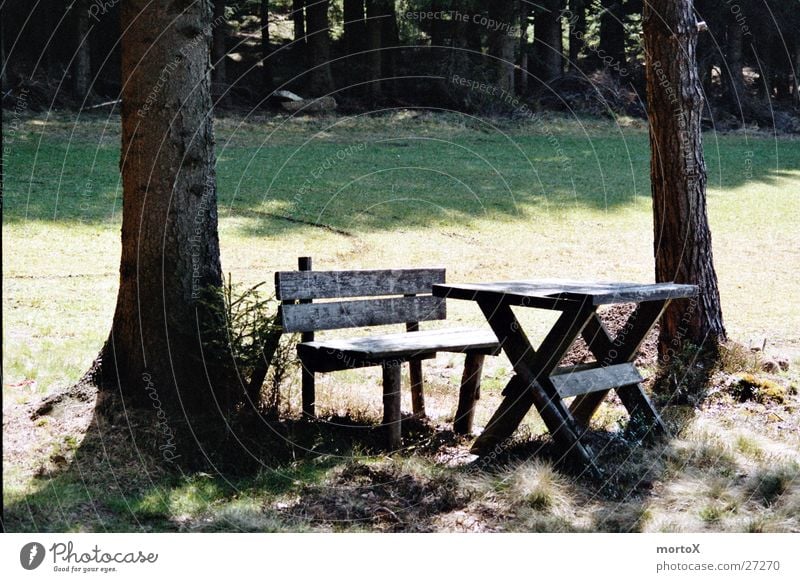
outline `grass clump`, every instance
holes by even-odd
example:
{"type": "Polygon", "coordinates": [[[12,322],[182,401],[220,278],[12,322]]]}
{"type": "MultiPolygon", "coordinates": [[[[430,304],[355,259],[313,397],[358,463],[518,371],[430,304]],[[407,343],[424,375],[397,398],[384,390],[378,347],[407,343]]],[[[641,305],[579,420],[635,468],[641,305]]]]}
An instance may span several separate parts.
{"type": "Polygon", "coordinates": [[[775,382],[765,378],[761,378],[753,374],[747,373],[740,375],[735,383],[731,387],[731,393],[734,398],[741,402],[754,401],[763,404],[772,403],[776,403],[780,404],[784,403],[788,395],[786,388],[775,382]]]}
{"type": "Polygon", "coordinates": [[[549,510],[565,504],[567,500],[564,479],[551,465],[540,461],[535,461],[520,466],[516,468],[511,478],[507,495],[516,503],[523,504],[535,510],[549,510]]]}
{"type": "Polygon", "coordinates": [[[800,472],[800,467],[795,462],[775,468],[771,468],[765,469],[756,475],[751,486],[752,496],[758,499],[766,506],[771,506],[788,491],[800,472]]]}

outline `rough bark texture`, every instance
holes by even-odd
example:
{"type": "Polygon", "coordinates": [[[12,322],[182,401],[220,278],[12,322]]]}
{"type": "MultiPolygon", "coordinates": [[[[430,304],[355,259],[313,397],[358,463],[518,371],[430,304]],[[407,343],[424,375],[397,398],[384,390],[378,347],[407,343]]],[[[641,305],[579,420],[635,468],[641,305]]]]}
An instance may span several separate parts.
{"type": "Polygon", "coordinates": [[[271,52],[269,30],[269,0],[260,0],[259,14],[260,18],[261,39],[262,72],[263,90],[265,95],[270,93],[273,89],[274,81],[272,73],[272,63],[269,58],[271,52]]]}
{"type": "Polygon", "coordinates": [[[532,8],[526,1],[519,1],[519,8],[520,27],[519,46],[518,72],[515,81],[515,88],[519,94],[526,94],[528,87],[528,65],[529,49],[528,34],[527,34],[532,8]]]}
{"type": "Polygon", "coordinates": [[[334,91],[334,86],[330,63],[330,42],[328,13],[330,2],[326,0],[316,0],[307,4],[306,9],[306,19],[308,35],[307,48],[309,55],[309,89],[312,95],[317,96],[326,95],[334,91]]]}
{"type": "Polygon", "coordinates": [[[488,18],[499,24],[490,31],[488,39],[488,53],[492,58],[489,63],[492,73],[492,82],[502,90],[512,94],[514,90],[514,37],[510,33],[515,22],[517,14],[515,3],[510,1],[502,2],[493,1],[488,4],[488,18]]]}
{"type": "Polygon", "coordinates": [[[83,102],[89,95],[91,78],[89,32],[89,15],[88,0],[77,0],[73,5],[73,9],[75,13],[76,39],[78,44],[73,65],[73,95],[76,100],[83,102]]]}
{"type": "Polygon", "coordinates": [[[586,0],[569,0],[569,35],[568,46],[569,62],[568,66],[571,71],[578,70],[578,61],[581,51],[585,44],[585,37],[587,29],[586,10],[586,0]]]}
{"type": "Polygon", "coordinates": [[[598,64],[603,65],[603,58],[607,64],[610,57],[610,65],[606,67],[610,72],[615,74],[621,69],[626,68],[625,39],[625,32],[624,23],[625,13],[621,0],[601,0],[603,11],[600,18],[600,38],[597,56],[602,60],[598,64]]]}
{"type": "Polygon", "coordinates": [[[745,97],[743,71],[743,57],[742,53],[743,39],[743,31],[741,25],[734,21],[728,23],[726,27],[726,37],[725,60],[722,71],[727,83],[726,89],[728,102],[737,108],[741,107],[745,97]]]}
{"type": "Polygon", "coordinates": [[[364,0],[344,0],[343,5],[343,14],[344,42],[347,53],[350,54],[364,50],[366,43],[366,38],[365,7],[364,0]]]}
{"type": "Polygon", "coordinates": [[[371,81],[370,88],[373,98],[378,98],[381,94],[381,86],[380,79],[382,75],[382,62],[381,51],[382,41],[381,8],[379,0],[366,0],[366,11],[367,19],[366,23],[367,31],[367,48],[368,52],[367,57],[368,66],[367,71],[367,79],[371,81]]]}
{"type": "Polygon", "coordinates": [[[227,27],[225,17],[225,12],[226,0],[214,0],[213,15],[212,49],[211,53],[212,63],[212,95],[215,102],[222,100],[224,103],[228,98],[228,89],[226,79],[227,27]]]}
{"type": "Polygon", "coordinates": [[[537,58],[537,73],[543,83],[547,82],[561,76],[563,55],[560,10],[560,0],[544,0],[541,4],[545,9],[536,11],[535,16],[534,41],[537,58]]]}
{"type": "Polygon", "coordinates": [[[701,118],[703,99],[696,68],[697,29],[691,0],[649,0],[645,5],[643,16],[651,154],[651,184],[654,213],[656,280],[695,284],[700,287],[700,297],[695,301],[674,302],[667,310],[661,324],[659,351],[662,359],[667,359],[679,350],[684,340],[699,345],[725,339],[717,280],[714,267],[706,207],[706,171],[701,140],[701,118]]]}
{"type": "Polygon", "coordinates": [[[99,359],[100,388],[120,394],[126,407],[141,406],[151,409],[156,401],[171,416],[224,411],[232,404],[231,383],[217,381],[225,375],[224,364],[204,359],[198,330],[209,323],[209,309],[198,299],[205,287],[222,285],[217,228],[217,202],[209,78],[210,72],[211,0],[191,3],[171,3],[169,7],[149,0],[129,0],[123,4],[121,13],[123,90],[122,95],[122,141],[121,164],[123,192],[122,248],[119,291],[111,332],[99,359]]]}
{"type": "Polygon", "coordinates": [[[389,79],[382,84],[382,88],[384,95],[392,96],[397,93],[396,88],[396,82],[392,79],[395,77],[397,68],[396,63],[397,51],[391,48],[399,45],[399,33],[397,19],[396,5],[394,0],[380,0],[381,24],[382,29],[381,34],[381,44],[382,70],[384,77],[389,79]]]}

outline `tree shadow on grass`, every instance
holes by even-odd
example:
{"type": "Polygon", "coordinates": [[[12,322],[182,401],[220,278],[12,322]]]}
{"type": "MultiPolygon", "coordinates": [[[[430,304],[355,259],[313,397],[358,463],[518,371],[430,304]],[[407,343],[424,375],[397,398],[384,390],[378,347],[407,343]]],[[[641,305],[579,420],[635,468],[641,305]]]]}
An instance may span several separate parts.
{"type": "MultiPolygon", "coordinates": [[[[371,123],[353,126],[346,117],[317,120],[288,119],[283,123],[291,138],[282,137],[281,126],[269,121],[261,134],[245,123],[247,140],[241,144],[235,137],[229,146],[222,137],[217,168],[220,216],[234,221],[238,232],[250,236],[275,236],[313,227],[352,234],[417,227],[462,226],[485,216],[529,220],[530,213],[571,210],[617,210],[649,197],[649,160],[647,136],[642,131],[629,135],[609,122],[608,133],[587,132],[578,124],[573,131],[544,132],[543,125],[512,127],[501,120],[446,116],[420,110],[420,121],[394,123],[394,113],[375,114],[371,123]]],[[[6,168],[5,222],[39,221],[66,224],[101,224],[118,219],[121,206],[117,143],[105,139],[100,145],[83,140],[61,143],[70,136],[57,133],[51,138],[18,140],[6,168]]],[[[769,162],[777,156],[773,142],[726,136],[706,146],[710,185],[733,189],[750,182],[771,183],[787,174],[769,162]]]]}
{"type": "Polygon", "coordinates": [[[627,532],[657,529],[682,531],[751,530],[756,531],[794,527],[790,512],[800,466],[770,463],[756,469],[714,437],[682,434],[699,413],[693,406],[669,406],[661,411],[674,437],[646,446],[624,431],[593,430],[586,436],[605,474],[601,482],[577,475],[576,467],[565,466],[549,435],[519,434],[491,454],[475,459],[467,453],[471,440],[410,417],[404,418],[404,448],[390,456],[383,450],[384,436],[373,420],[340,416],[309,422],[294,420],[268,421],[254,416],[231,423],[229,434],[213,441],[200,434],[209,463],[182,469],[162,458],[152,412],[129,410],[126,415],[97,414],[93,397],[67,399],[38,415],[31,408],[5,430],[49,431],[28,453],[40,463],[31,482],[6,492],[5,527],[8,531],[363,531],[386,532],[460,531],[604,531],[627,532]],[[668,498],[661,510],[661,523],[652,524],[652,507],[668,498]],[[73,420],[81,415],[88,419],[80,431],[73,420]],[[669,503],[677,504],[675,515],[670,515],[669,503]]]}

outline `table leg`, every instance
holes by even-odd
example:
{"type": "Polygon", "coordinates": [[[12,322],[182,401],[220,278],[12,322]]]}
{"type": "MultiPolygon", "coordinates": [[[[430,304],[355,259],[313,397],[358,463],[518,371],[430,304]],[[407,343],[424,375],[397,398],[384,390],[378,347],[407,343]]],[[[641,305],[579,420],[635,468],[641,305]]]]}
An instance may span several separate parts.
{"type": "MultiPolygon", "coordinates": [[[[614,340],[609,334],[596,312],[583,331],[582,335],[592,353],[601,365],[611,365],[633,361],[642,343],[665,309],[669,300],[640,303],[614,340]]],[[[640,383],[620,387],[616,390],[632,419],[641,419],[654,435],[667,433],[666,427],[655,409],[643,391],[640,383]]],[[[588,426],[589,421],[609,391],[605,390],[582,395],[575,398],[570,409],[577,422],[584,426],[588,426]]]]}
{"type": "Polygon", "coordinates": [[[472,446],[472,453],[481,454],[490,451],[513,434],[530,408],[535,405],[544,422],[563,454],[576,460],[595,477],[602,475],[595,463],[592,451],[580,439],[582,432],[548,378],[594,313],[594,308],[582,308],[563,312],[543,341],[538,352],[533,348],[509,306],[501,303],[478,302],[488,321],[498,337],[504,338],[502,348],[511,361],[517,375],[512,378],[503,393],[504,399],[485,429],[472,446]]]}
{"type": "Polygon", "coordinates": [[[479,397],[480,385],[485,354],[467,353],[465,360],[464,368],[459,395],[459,400],[454,422],[454,431],[458,434],[468,434],[472,432],[472,427],[474,414],[475,404],[479,397]]]}

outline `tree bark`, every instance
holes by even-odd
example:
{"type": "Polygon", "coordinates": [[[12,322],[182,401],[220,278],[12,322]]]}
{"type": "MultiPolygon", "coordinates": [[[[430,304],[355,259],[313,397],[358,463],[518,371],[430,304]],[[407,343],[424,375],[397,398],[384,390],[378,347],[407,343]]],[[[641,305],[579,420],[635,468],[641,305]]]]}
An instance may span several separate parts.
{"type": "Polygon", "coordinates": [[[600,37],[598,51],[599,62],[597,67],[604,67],[611,73],[617,75],[619,70],[627,68],[625,48],[625,32],[624,25],[625,13],[621,0],[602,0],[601,4],[603,9],[600,19],[600,37]]]}
{"type": "Polygon", "coordinates": [[[343,4],[344,34],[344,43],[347,54],[351,54],[362,51],[366,45],[366,38],[365,7],[364,0],[344,0],[343,4]]]}
{"type": "Polygon", "coordinates": [[[700,297],[692,302],[673,302],[661,320],[659,354],[662,360],[668,360],[679,351],[684,341],[699,345],[714,345],[725,338],[717,279],[713,263],[712,247],[706,207],[706,172],[701,137],[702,92],[696,68],[697,29],[691,0],[649,0],[644,6],[643,17],[651,155],[651,185],[654,213],[656,281],[661,282],[670,281],[699,285],[700,297]]]}
{"type": "Polygon", "coordinates": [[[514,37],[510,33],[513,29],[513,25],[516,21],[517,12],[515,3],[510,1],[501,2],[493,1],[488,4],[488,18],[497,24],[489,31],[488,44],[488,54],[494,58],[489,59],[489,65],[491,72],[490,78],[495,85],[507,94],[514,93],[514,37]]]}
{"type": "Polygon", "coordinates": [[[269,58],[271,53],[269,29],[269,0],[260,0],[259,12],[261,36],[261,56],[263,92],[265,96],[272,92],[274,83],[272,71],[272,63],[269,58]]]}
{"type": "Polygon", "coordinates": [[[307,29],[308,33],[307,48],[309,55],[309,90],[313,96],[327,95],[334,91],[334,86],[330,63],[330,44],[328,11],[330,3],[328,0],[317,0],[308,3],[306,7],[307,29]]]}
{"type": "Polygon", "coordinates": [[[77,45],[72,75],[74,99],[82,103],[86,101],[89,96],[91,79],[90,57],[89,24],[88,0],[76,0],[73,5],[75,21],[77,45]]]}
{"type": "Polygon", "coordinates": [[[305,23],[306,19],[304,8],[307,0],[292,0],[292,14],[294,38],[293,50],[299,57],[299,62],[306,63],[307,40],[305,23]]]}
{"type": "Polygon", "coordinates": [[[211,52],[212,64],[212,95],[215,102],[220,102],[225,105],[229,101],[226,77],[227,31],[225,16],[226,0],[214,0],[213,6],[212,37],[212,48],[211,52]]]}
{"type": "Polygon", "coordinates": [[[380,80],[383,74],[381,53],[383,28],[381,23],[382,12],[380,4],[380,0],[366,0],[366,11],[367,19],[366,23],[367,31],[367,59],[368,63],[367,78],[370,82],[369,87],[371,95],[375,99],[380,99],[382,91],[380,80]]]}
{"type": "Polygon", "coordinates": [[[743,42],[743,31],[741,25],[733,21],[726,24],[726,39],[725,62],[722,68],[723,74],[727,82],[726,90],[728,103],[737,108],[741,107],[745,98],[744,87],[742,50],[743,42]]]}
{"type": "Polygon", "coordinates": [[[199,300],[206,288],[222,286],[217,223],[217,201],[210,87],[211,2],[165,5],[147,0],[129,0],[122,5],[122,142],[121,165],[123,188],[120,283],[111,332],[98,360],[97,379],[102,390],[122,396],[124,407],[158,408],[170,417],[183,417],[190,422],[193,414],[228,412],[238,399],[232,382],[227,382],[227,365],[207,358],[198,330],[217,321],[214,306],[199,300]]]}
{"type": "Polygon", "coordinates": [[[546,83],[561,76],[563,56],[561,18],[561,0],[543,0],[542,5],[545,9],[536,11],[535,16],[534,39],[537,58],[537,73],[542,83],[546,83]]]}
{"type": "Polygon", "coordinates": [[[399,33],[397,19],[396,5],[394,0],[380,0],[381,24],[382,28],[381,35],[381,40],[382,74],[388,79],[382,83],[382,88],[384,96],[391,96],[397,93],[396,87],[396,83],[393,79],[396,73],[397,51],[391,48],[399,45],[399,33]]]}
{"type": "Polygon", "coordinates": [[[585,37],[587,29],[586,8],[586,0],[569,0],[569,16],[568,65],[569,71],[574,71],[578,70],[578,61],[580,57],[580,53],[585,45],[585,37]]]}
{"type": "Polygon", "coordinates": [[[529,45],[527,32],[532,8],[525,0],[519,1],[520,21],[519,54],[518,67],[519,73],[515,83],[518,93],[524,95],[527,91],[528,87],[529,45]]]}

